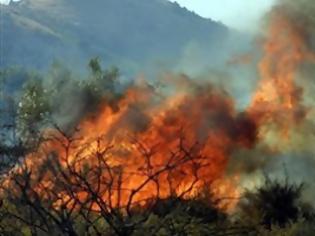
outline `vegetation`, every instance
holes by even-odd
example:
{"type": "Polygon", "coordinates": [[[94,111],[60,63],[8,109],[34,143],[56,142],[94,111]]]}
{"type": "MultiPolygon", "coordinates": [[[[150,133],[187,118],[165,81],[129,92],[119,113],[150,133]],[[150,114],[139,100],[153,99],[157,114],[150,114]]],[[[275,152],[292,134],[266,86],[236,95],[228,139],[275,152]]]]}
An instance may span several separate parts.
{"type": "MultiPolygon", "coordinates": [[[[119,92],[119,71],[115,68],[103,70],[99,60],[95,58],[89,62],[90,73],[85,80],[74,79],[74,75],[56,63],[47,75],[23,73],[18,69],[7,70],[1,73],[3,83],[14,76],[22,76],[23,86],[9,85],[0,93],[4,99],[1,105],[0,148],[1,179],[0,192],[0,235],[117,235],[122,236],[131,235],[135,236],[146,235],[260,235],[314,235],[315,229],[314,209],[303,201],[303,185],[272,180],[267,177],[264,184],[255,189],[247,190],[242,197],[235,212],[231,215],[219,206],[223,199],[218,199],[213,195],[211,182],[187,199],[186,194],[192,190],[194,184],[180,195],[172,195],[167,198],[155,197],[139,203],[133,199],[152,181],[159,190],[158,176],[166,174],[171,184],[173,175],[183,163],[189,161],[193,163],[199,157],[194,153],[194,148],[183,145],[180,136],[178,150],[170,150],[170,158],[168,164],[155,171],[151,169],[149,164],[143,167],[144,179],[137,187],[129,192],[126,201],[122,199],[122,176],[126,171],[122,166],[110,167],[107,158],[111,146],[99,147],[102,138],[83,144],[76,156],[69,156],[69,150],[77,141],[75,124],[81,117],[68,117],[64,120],[66,110],[75,103],[80,104],[80,114],[95,111],[102,100],[116,110],[115,100],[122,96],[119,92]],[[46,153],[38,162],[36,172],[25,158],[32,153],[36,153],[47,140],[55,142],[62,151],[46,153]],[[43,135],[42,129],[53,128],[53,135],[43,135]],[[82,163],[82,155],[89,155],[90,162],[82,163]],[[91,153],[83,154],[92,147],[96,150],[91,153]],[[113,203],[112,197],[115,193],[118,199],[113,203]]],[[[155,153],[151,150],[145,151],[139,146],[144,159],[149,163],[155,153]]],[[[195,171],[201,166],[194,165],[195,171]]]]}

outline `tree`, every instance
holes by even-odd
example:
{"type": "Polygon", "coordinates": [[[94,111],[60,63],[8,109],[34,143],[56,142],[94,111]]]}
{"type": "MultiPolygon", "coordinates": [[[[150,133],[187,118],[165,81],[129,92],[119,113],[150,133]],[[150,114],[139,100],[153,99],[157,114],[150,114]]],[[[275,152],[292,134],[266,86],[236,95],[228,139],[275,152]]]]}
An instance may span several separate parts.
{"type": "Polygon", "coordinates": [[[18,130],[22,139],[26,146],[30,147],[36,144],[38,140],[41,128],[43,127],[49,116],[50,110],[50,105],[48,101],[48,96],[47,90],[43,87],[42,80],[30,80],[25,84],[23,88],[22,95],[18,103],[17,116],[17,120],[18,130]]]}
{"type": "Polygon", "coordinates": [[[82,83],[82,87],[86,95],[85,95],[89,100],[89,106],[93,107],[97,107],[101,100],[103,102],[105,101],[114,108],[116,106],[115,102],[121,95],[118,93],[116,88],[117,86],[119,75],[119,70],[115,67],[111,67],[105,70],[101,66],[99,58],[95,57],[97,58],[90,59],[89,66],[91,73],[89,76],[89,78],[82,83]]]}
{"type": "Polygon", "coordinates": [[[6,69],[0,70],[0,174],[4,174],[12,168],[20,158],[22,158],[26,152],[26,149],[23,145],[19,136],[18,135],[16,122],[17,114],[17,106],[15,98],[16,92],[18,86],[15,80],[21,81],[27,74],[26,72],[20,69],[16,68],[10,68],[6,69]]]}

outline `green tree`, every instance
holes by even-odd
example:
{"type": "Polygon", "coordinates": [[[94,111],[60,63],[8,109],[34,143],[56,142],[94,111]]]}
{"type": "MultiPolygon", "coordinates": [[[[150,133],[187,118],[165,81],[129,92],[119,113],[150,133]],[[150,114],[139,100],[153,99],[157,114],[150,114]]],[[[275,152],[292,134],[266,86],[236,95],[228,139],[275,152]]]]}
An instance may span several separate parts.
{"type": "Polygon", "coordinates": [[[89,107],[96,109],[100,102],[109,104],[112,108],[116,109],[116,103],[121,94],[117,93],[116,86],[118,82],[119,75],[119,69],[116,67],[111,67],[105,70],[102,67],[98,58],[94,58],[89,61],[90,74],[87,80],[82,81],[82,88],[86,98],[89,100],[89,107]]]}
{"type": "Polygon", "coordinates": [[[115,88],[115,81],[116,83],[119,77],[119,71],[117,67],[111,67],[105,70],[102,69],[99,58],[95,57],[97,58],[90,59],[89,66],[91,73],[88,80],[86,85],[94,92],[99,94],[106,95],[106,93],[113,93],[115,88]]]}
{"type": "Polygon", "coordinates": [[[41,129],[47,120],[49,116],[50,110],[50,105],[48,101],[49,94],[47,90],[43,87],[42,80],[30,80],[24,85],[20,99],[18,103],[17,115],[17,119],[18,129],[22,139],[26,145],[30,145],[34,144],[39,137],[41,129]]]}

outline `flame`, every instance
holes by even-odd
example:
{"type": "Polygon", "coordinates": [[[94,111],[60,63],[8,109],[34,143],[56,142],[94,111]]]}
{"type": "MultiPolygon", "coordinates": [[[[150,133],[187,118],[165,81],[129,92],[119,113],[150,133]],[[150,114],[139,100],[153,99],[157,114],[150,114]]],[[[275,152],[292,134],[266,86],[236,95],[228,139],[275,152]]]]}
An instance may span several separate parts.
{"type": "MultiPolygon", "coordinates": [[[[109,202],[112,207],[119,207],[128,205],[132,195],[132,203],[143,204],[149,199],[170,197],[174,194],[186,198],[193,197],[201,188],[213,183],[216,197],[239,197],[238,186],[229,180],[224,179],[224,174],[230,153],[237,147],[251,147],[255,141],[255,126],[245,114],[240,114],[235,110],[232,99],[211,87],[203,88],[198,87],[195,91],[186,91],[179,95],[171,96],[153,105],[156,95],[145,88],[131,88],[120,102],[118,111],[114,111],[105,104],[98,114],[85,118],[78,127],[79,131],[72,137],[74,141],[70,144],[67,138],[54,130],[46,131],[49,141],[42,144],[39,149],[27,159],[27,165],[31,168],[36,168],[40,165],[44,165],[47,157],[52,153],[64,169],[71,167],[76,173],[88,172],[85,177],[88,182],[98,181],[94,173],[89,173],[85,168],[92,169],[103,168],[101,176],[96,176],[106,183],[112,181],[112,185],[102,184],[100,192],[104,201],[109,202]]],[[[39,183],[36,188],[44,198],[48,188],[54,188],[54,174],[46,172],[38,182],[38,172],[33,178],[39,183]]],[[[81,189],[76,194],[81,201],[87,198],[90,193],[81,189]]],[[[68,193],[63,191],[59,193],[63,201],[71,198],[68,193]]],[[[231,209],[235,204],[231,202],[224,207],[231,209]]],[[[94,209],[98,211],[99,207],[95,202],[94,209]]],[[[57,200],[56,206],[61,205],[57,200]]],[[[68,205],[74,203],[69,200],[68,205]]]]}
{"type": "MultiPolygon", "coordinates": [[[[290,129],[304,119],[307,113],[302,101],[302,89],[296,82],[297,72],[301,64],[314,58],[306,46],[304,35],[283,12],[275,11],[272,17],[268,34],[263,47],[264,55],[259,65],[261,79],[248,109],[244,112],[237,111],[232,98],[222,91],[204,83],[193,82],[185,78],[169,79],[167,82],[168,90],[160,93],[143,82],[136,86],[129,88],[114,110],[105,103],[96,114],[89,115],[81,121],[75,134],[69,137],[55,130],[46,130],[45,135],[50,140],[42,143],[38,150],[26,159],[26,167],[37,170],[31,174],[36,184],[35,189],[43,198],[48,198],[47,189],[59,188],[56,178],[59,173],[44,169],[40,171],[40,166],[44,166],[50,159],[56,160],[61,170],[71,169],[72,173],[78,173],[85,178],[86,185],[98,192],[105,203],[112,208],[136,204],[144,205],[152,198],[166,198],[174,195],[186,198],[192,197],[205,186],[212,186],[214,195],[218,198],[230,197],[227,209],[234,209],[240,194],[239,183],[239,172],[234,176],[227,177],[225,172],[232,152],[240,148],[254,148],[257,142],[267,137],[267,132],[276,132],[281,137],[288,137],[290,129]]],[[[79,177],[69,175],[67,181],[73,185],[72,193],[81,201],[88,199],[91,194],[86,188],[80,188],[79,177]]],[[[55,203],[56,208],[67,201],[67,207],[74,205],[73,196],[63,189],[58,192],[58,199],[55,203]]],[[[95,200],[93,210],[100,210],[101,204],[95,200]]]]}
{"type": "Polygon", "coordinates": [[[307,108],[303,106],[303,88],[297,82],[299,67],[305,63],[314,61],[314,55],[307,45],[307,34],[303,32],[303,28],[294,23],[294,19],[290,18],[290,13],[283,8],[275,8],[271,15],[270,24],[263,48],[264,55],[258,66],[261,78],[258,88],[253,97],[249,110],[262,127],[267,124],[274,124],[274,130],[278,128],[277,132],[283,137],[288,137],[290,129],[304,119],[307,114],[307,108]]]}

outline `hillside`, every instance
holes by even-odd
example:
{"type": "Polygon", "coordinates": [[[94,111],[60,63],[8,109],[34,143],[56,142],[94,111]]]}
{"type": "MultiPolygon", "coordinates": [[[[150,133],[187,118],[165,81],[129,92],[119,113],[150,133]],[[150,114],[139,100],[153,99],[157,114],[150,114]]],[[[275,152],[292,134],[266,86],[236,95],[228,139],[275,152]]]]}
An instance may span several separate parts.
{"type": "Polygon", "coordinates": [[[229,30],[223,25],[208,19],[202,18],[175,3],[171,3],[166,0],[96,0],[92,1],[76,0],[24,0],[20,2],[12,3],[7,6],[1,5],[1,32],[2,43],[0,68],[12,65],[20,65],[36,69],[45,69],[56,59],[65,62],[69,66],[81,67],[86,65],[88,59],[98,55],[105,63],[118,65],[131,73],[145,68],[171,68],[177,65],[182,59],[183,55],[190,54],[190,51],[198,51],[198,54],[205,56],[212,55],[217,61],[223,44],[229,37],[229,30]]]}

